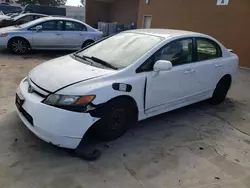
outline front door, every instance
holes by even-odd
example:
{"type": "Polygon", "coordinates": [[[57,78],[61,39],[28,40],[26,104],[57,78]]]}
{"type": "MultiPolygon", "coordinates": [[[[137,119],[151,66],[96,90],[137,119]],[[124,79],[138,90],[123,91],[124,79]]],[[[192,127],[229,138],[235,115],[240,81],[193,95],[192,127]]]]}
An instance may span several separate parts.
{"type": "Polygon", "coordinates": [[[38,24],[42,26],[42,29],[38,31],[36,31],[36,26],[33,27],[29,30],[32,30],[33,34],[33,37],[31,46],[36,49],[58,49],[62,48],[63,35],[62,31],[63,25],[63,21],[55,20],[51,20],[53,21],[46,21],[40,24],[38,24]]]}
{"type": "Polygon", "coordinates": [[[189,100],[192,95],[197,92],[197,75],[194,69],[194,65],[193,60],[194,56],[193,45],[193,38],[184,38],[186,39],[177,40],[172,42],[168,44],[153,55],[148,61],[148,65],[144,64],[144,68],[152,70],[147,72],[146,102],[145,103],[145,112],[148,114],[156,114],[171,110],[185,105],[189,103],[189,100]],[[162,71],[157,74],[153,71],[153,65],[157,60],[167,60],[172,62],[173,66],[172,70],[166,71],[162,71]]]}

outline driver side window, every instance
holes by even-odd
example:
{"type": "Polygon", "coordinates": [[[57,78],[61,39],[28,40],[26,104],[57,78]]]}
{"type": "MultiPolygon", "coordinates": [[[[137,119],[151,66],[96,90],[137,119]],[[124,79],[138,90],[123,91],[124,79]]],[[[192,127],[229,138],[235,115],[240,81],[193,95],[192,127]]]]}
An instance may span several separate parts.
{"type": "Polygon", "coordinates": [[[190,63],[193,61],[193,40],[190,38],[186,39],[184,39],[178,40],[171,42],[159,50],[153,55],[139,68],[141,70],[137,70],[140,72],[151,71],[153,70],[153,67],[156,61],[161,60],[165,60],[170,61],[173,65],[174,66],[190,63]]]}
{"type": "Polygon", "coordinates": [[[61,21],[57,20],[58,21],[53,20],[51,21],[47,21],[34,26],[31,28],[29,29],[32,30],[36,30],[36,26],[41,25],[42,27],[42,31],[59,31],[63,30],[63,21],[59,20],[61,21]]]}

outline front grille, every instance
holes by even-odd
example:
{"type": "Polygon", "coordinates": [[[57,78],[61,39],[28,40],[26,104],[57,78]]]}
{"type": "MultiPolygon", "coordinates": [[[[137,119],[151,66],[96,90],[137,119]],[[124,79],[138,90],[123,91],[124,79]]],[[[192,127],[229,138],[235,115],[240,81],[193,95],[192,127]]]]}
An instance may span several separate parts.
{"type": "Polygon", "coordinates": [[[42,88],[36,84],[30,79],[30,82],[28,82],[28,92],[30,93],[34,93],[38,95],[43,98],[46,98],[48,94],[52,93],[42,88]]]}
{"type": "Polygon", "coordinates": [[[34,90],[33,92],[42,97],[42,98],[46,98],[46,95],[42,95],[44,94],[37,92],[39,91],[34,90]]]}
{"type": "Polygon", "coordinates": [[[28,113],[21,107],[20,109],[19,107],[19,110],[21,113],[32,126],[33,126],[33,120],[32,116],[28,113]]]}

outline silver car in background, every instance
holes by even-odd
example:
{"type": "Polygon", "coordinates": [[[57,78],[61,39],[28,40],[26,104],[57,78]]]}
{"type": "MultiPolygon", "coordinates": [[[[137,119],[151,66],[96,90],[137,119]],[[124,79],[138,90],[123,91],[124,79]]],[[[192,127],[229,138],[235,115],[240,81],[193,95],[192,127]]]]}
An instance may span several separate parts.
{"type": "Polygon", "coordinates": [[[38,49],[45,50],[43,49],[56,50],[77,50],[82,48],[98,40],[102,37],[102,32],[101,32],[82,22],[77,20],[68,18],[60,17],[45,17],[17,26],[6,27],[0,29],[0,47],[9,48],[13,53],[22,54],[27,53],[31,49],[38,49]]]}

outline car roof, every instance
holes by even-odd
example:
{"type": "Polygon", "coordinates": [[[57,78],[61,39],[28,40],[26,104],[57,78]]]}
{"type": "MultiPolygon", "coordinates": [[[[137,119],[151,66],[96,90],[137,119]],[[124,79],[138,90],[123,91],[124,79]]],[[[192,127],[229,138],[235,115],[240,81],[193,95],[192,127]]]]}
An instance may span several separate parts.
{"type": "Polygon", "coordinates": [[[49,15],[37,13],[25,13],[23,14],[18,14],[21,15],[36,15],[47,16],[49,15]]]}
{"type": "Polygon", "coordinates": [[[65,17],[51,16],[47,16],[49,17],[45,17],[41,19],[50,20],[66,20],[71,21],[82,22],[82,21],[71,18],[65,17]]]}
{"type": "Polygon", "coordinates": [[[170,38],[176,36],[206,36],[206,35],[200,33],[189,31],[182,30],[166,29],[137,29],[133,30],[130,30],[125,32],[130,32],[143,34],[152,35],[164,38],[167,39],[165,38],[170,38]]]}

